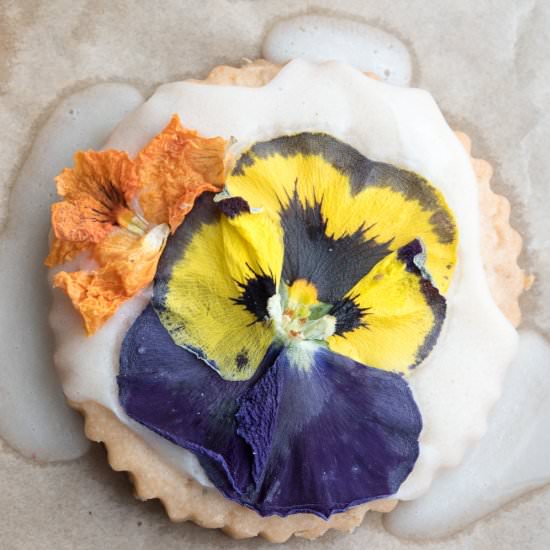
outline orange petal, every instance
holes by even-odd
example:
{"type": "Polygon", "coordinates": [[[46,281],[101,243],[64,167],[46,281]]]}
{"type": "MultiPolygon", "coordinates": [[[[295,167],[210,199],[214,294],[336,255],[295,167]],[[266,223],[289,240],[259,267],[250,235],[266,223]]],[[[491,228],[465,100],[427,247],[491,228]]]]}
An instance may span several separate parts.
{"type": "Polygon", "coordinates": [[[133,162],[125,151],[110,150],[102,151],[90,151],[77,151],[74,156],[74,168],[65,168],[56,179],[57,191],[59,195],[69,198],[75,194],[86,193],[100,201],[110,202],[116,197],[109,197],[109,193],[119,193],[129,202],[137,190],[137,181],[135,174],[133,162]]]}
{"type": "Polygon", "coordinates": [[[160,225],[155,227],[145,235],[141,237],[124,230],[114,231],[101,242],[94,250],[94,256],[100,265],[104,266],[117,275],[126,294],[132,295],[146,286],[153,280],[159,259],[164,247],[169,231],[167,225],[160,225]]]}
{"type": "Polygon", "coordinates": [[[58,193],[66,199],[52,206],[52,226],[57,239],[79,242],[96,243],[101,241],[113,228],[116,223],[118,211],[125,208],[137,190],[137,180],[133,163],[125,152],[111,150],[101,152],[89,151],[76,153],[74,157],[74,168],[66,168],[56,179],[58,193]]]}
{"type": "Polygon", "coordinates": [[[98,206],[101,207],[95,199],[85,194],[81,194],[79,198],[54,203],[51,208],[52,213],[51,218],[52,228],[56,237],[61,240],[71,241],[92,244],[101,241],[113,228],[113,221],[112,217],[97,211],[98,206]]]}
{"type": "Polygon", "coordinates": [[[174,115],[167,127],[148,144],[139,154],[136,160],[136,169],[141,190],[139,200],[146,219],[157,224],[168,223],[173,233],[181,223],[193,205],[196,198],[205,191],[217,192],[222,188],[225,174],[224,158],[227,142],[222,138],[207,138],[200,136],[197,132],[183,128],[178,116],[174,115]]]}
{"type": "Polygon", "coordinates": [[[116,311],[120,305],[144,288],[153,280],[160,256],[163,250],[169,230],[165,224],[155,227],[141,238],[124,230],[115,230],[94,248],[94,256],[101,267],[96,271],[60,272],[54,278],[54,286],[63,289],[83,318],[87,333],[92,334],[106,322],[116,311]]]}
{"type": "Polygon", "coordinates": [[[85,250],[89,247],[88,243],[66,241],[58,239],[54,237],[50,246],[50,251],[44,263],[47,267],[52,267],[70,261],[79,253],[85,250]]]}
{"type": "Polygon", "coordinates": [[[63,272],[56,274],[53,281],[54,287],[63,289],[71,300],[75,308],[82,316],[87,334],[90,335],[97,331],[116,311],[120,305],[130,298],[124,293],[119,279],[115,273],[111,273],[108,269],[102,269],[96,272],[77,271],[69,273],[63,272]]]}

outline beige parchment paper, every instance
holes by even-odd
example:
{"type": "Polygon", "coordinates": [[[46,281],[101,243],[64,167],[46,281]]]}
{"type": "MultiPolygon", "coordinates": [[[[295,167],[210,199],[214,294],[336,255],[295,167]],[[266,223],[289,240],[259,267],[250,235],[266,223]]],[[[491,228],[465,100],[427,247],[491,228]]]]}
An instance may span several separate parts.
{"type": "MultiPolygon", "coordinates": [[[[160,82],[205,76],[211,67],[221,63],[238,64],[242,58],[258,58],[262,39],[270,25],[279,18],[305,13],[321,13],[352,17],[380,26],[402,38],[413,52],[414,65],[413,85],[431,90],[453,128],[467,132],[474,140],[473,155],[490,160],[496,169],[494,187],[513,201],[513,223],[527,239],[522,265],[538,278],[533,288],[523,300],[525,323],[550,336],[550,113],[550,55],[550,3],[545,0],[354,0],[331,1],[249,0],[156,0],[133,2],[129,0],[0,0],[0,221],[9,216],[9,191],[39,128],[61,99],[96,82],[129,82],[148,96],[160,82]]],[[[43,465],[23,459],[0,442],[0,549],[163,549],[266,548],[271,545],[263,540],[233,541],[219,533],[188,524],[170,524],[157,502],[137,503],[124,475],[111,472],[99,445],[78,461],[43,465]]],[[[377,514],[369,514],[364,524],[351,535],[332,533],[312,543],[295,538],[286,545],[291,548],[412,549],[440,550],[502,548],[542,549],[550,547],[550,488],[520,499],[451,539],[420,544],[399,540],[386,533],[377,514]]]]}

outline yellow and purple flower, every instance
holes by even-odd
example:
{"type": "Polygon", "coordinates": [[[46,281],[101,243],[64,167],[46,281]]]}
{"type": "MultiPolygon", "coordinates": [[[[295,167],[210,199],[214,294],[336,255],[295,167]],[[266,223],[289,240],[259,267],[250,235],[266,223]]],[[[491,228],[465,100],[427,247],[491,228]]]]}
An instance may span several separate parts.
{"type": "Polygon", "coordinates": [[[412,172],[366,158],[350,146],[325,134],[302,133],[255,144],[238,158],[221,194],[204,193],[178,230],[169,239],[157,268],[152,301],[128,332],[121,348],[119,382],[121,402],[129,416],[171,441],[195,453],[212,482],[224,495],[265,515],[309,512],[324,517],[364,502],[393,495],[412,470],[418,455],[418,439],[423,423],[405,376],[429,355],[436,342],[446,314],[446,298],[456,260],[457,235],[453,217],[442,195],[424,178],[412,172]]]}

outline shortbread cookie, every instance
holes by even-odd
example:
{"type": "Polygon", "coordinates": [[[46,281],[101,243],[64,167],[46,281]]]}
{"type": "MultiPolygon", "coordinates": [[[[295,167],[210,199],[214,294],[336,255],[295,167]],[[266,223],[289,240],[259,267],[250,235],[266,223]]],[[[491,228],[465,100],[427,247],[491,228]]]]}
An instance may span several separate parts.
{"type": "MultiPolygon", "coordinates": [[[[406,373],[424,361],[435,345],[445,317],[445,296],[451,284],[456,238],[453,218],[439,193],[429,182],[419,179],[411,183],[412,173],[381,164],[377,171],[385,178],[391,177],[402,186],[413,185],[422,190],[423,195],[411,195],[409,191],[401,191],[410,202],[409,208],[418,208],[417,217],[428,211],[434,234],[423,233],[423,240],[406,241],[394,247],[396,265],[392,267],[390,254],[395,237],[385,240],[378,234],[371,247],[370,255],[376,245],[381,262],[379,267],[364,267],[372,270],[373,284],[397,272],[400,261],[404,266],[404,275],[410,279],[406,289],[418,285],[420,294],[410,296],[411,304],[420,311],[424,308],[432,313],[423,314],[405,344],[395,352],[378,353],[368,352],[352,344],[340,334],[360,329],[360,313],[349,311],[354,307],[360,312],[364,306],[360,299],[363,288],[359,282],[354,294],[345,302],[338,309],[333,300],[331,308],[326,306],[326,299],[318,296],[331,296],[331,289],[323,289],[321,280],[317,281],[314,275],[308,280],[299,275],[291,280],[285,295],[287,302],[279,304],[270,299],[262,307],[262,316],[268,316],[270,325],[276,330],[279,338],[319,341],[326,340],[330,348],[356,362],[367,364],[379,369],[406,373]],[[293,301],[305,310],[310,320],[304,324],[286,313],[293,301]],[[359,323],[351,328],[349,323],[359,323]],[[429,252],[438,250],[437,254],[429,252]]],[[[346,510],[341,512],[338,504],[329,504],[325,514],[324,504],[306,506],[315,513],[301,513],[298,508],[290,514],[275,506],[273,498],[245,495],[221,479],[215,470],[217,458],[207,467],[208,475],[217,487],[206,487],[167,461],[128,424],[121,421],[119,411],[114,411],[97,402],[87,399],[75,399],[75,392],[71,390],[72,380],[65,383],[65,390],[72,405],[83,412],[86,418],[86,433],[91,440],[104,442],[108,450],[110,462],[114,469],[129,471],[134,482],[137,496],[142,499],[161,498],[169,515],[175,522],[189,519],[207,527],[220,528],[232,536],[238,538],[260,535],[272,541],[284,541],[293,534],[313,539],[331,528],[349,531],[361,522],[365,513],[369,509],[386,512],[395,507],[395,498],[365,497],[364,503],[350,507],[355,501],[344,506],[346,510]]],[[[159,271],[157,265],[169,229],[156,229],[153,234],[135,245],[138,266],[145,246],[149,255],[147,265],[130,278],[126,255],[123,262],[109,247],[93,243],[95,263],[106,258],[106,263],[98,270],[96,265],[88,266],[81,262],[76,272],[84,275],[56,275],[58,285],[65,289],[87,322],[89,333],[98,330],[112,316],[121,305],[132,298],[132,292],[141,292],[157,270],[157,284],[166,285],[160,294],[153,294],[153,302],[163,324],[175,343],[193,352],[228,380],[243,380],[252,375],[246,370],[256,363],[250,359],[258,353],[254,346],[244,347],[233,356],[211,344],[194,326],[195,318],[188,317],[187,306],[183,311],[170,293],[172,284],[184,285],[194,273],[187,273],[189,264],[179,264],[172,257],[177,249],[169,244],[161,260],[159,271]],[[114,280],[126,293],[105,305],[104,288],[114,280]],[[112,266],[113,255],[117,258],[119,268],[113,276],[112,266]]],[[[175,231],[181,222],[181,208],[175,210],[165,209],[159,197],[166,197],[167,189],[171,190],[170,200],[185,205],[185,212],[191,212],[187,225],[203,209],[207,216],[210,208],[201,198],[193,210],[194,198],[204,191],[219,191],[222,176],[214,157],[221,153],[218,142],[198,141],[204,139],[191,132],[179,128],[174,120],[162,134],[152,140],[138,155],[136,167],[129,167],[121,159],[110,160],[112,169],[108,176],[129,182],[120,188],[130,197],[127,202],[130,206],[136,202],[132,194],[137,187],[143,186],[138,198],[152,197],[142,203],[143,216],[136,220],[124,212],[109,223],[130,224],[122,227],[138,226],[133,233],[145,232],[138,224],[153,221],[161,228],[164,224],[175,231]],[[187,157],[193,172],[193,194],[180,195],[175,188],[179,166],[175,167],[163,160],[165,152],[170,150],[173,136],[177,137],[175,142],[181,144],[188,138],[194,140],[195,147],[207,149],[206,161],[195,156],[187,157]],[[164,178],[163,169],[175,175],[159,190],[146,182],[164,178]],[[125,170],[135,170],[137,175],[124,179],[125,170]]],[[[292,163],[298,153],[293,148],[307,147],[313,156],[311,162],[320,162],[317,169],[333,170],[335,166],[353,180],[353,170],[348,174],[342,155],[355,154],[351,148],[328,136],[306,133],[295,137],[261,142],[244,153],[242,148],[224,191],[217,200],[222,213],[230,222],[225,231],[237,231],[241,236],[257,230],[255,225],[243,229],[243,223],[258,223],[261,212],[254,216],[261,197],[264,206],[269,204],[269,197],[255,195],[246,188],[258,165],[265,172],[270,166],[261,164],[273,154],[292,163]],[[324,168],[323,161],[330,158],[331,150],[341,151],[329,162],[330,167],[324,168]]],[[[510,226],[508,220],[509,208],[506,199],[492,193],[489,186],[490,166],[483,161],[472,159],[480,187],[482,242],[485,269],[492,293],[502,312],[517,326],[520,320],[518,297],[528,282],[515,261],[521,249],[521,238],[510,226]]],[[[214,84],[261,87],[277,75],[281,68],[259,60],[240,69],[220,67],[213,71],[205,82],[214,84]]],[[[143,417],[136,405],[132,381],[128,377],[128,356],[133,362],[137,356],[132,351],[129,356],[124,354],[142,334],[137,320],[137,329],[132,328],[123,346],[122,370],[120,379],[123,405],[130,416],[159,433],[161,429],[152,425],[146,410],[143,417]]],[[[81,244],[67,247],[58,233],[50,259],[51,263],[59,263],[82,253],[81,244]]],[[[411,399],[407,389],[397,379],[390,376],[385,383],[401,393],[400,399],[411,399]]],[[[408,442],[418,438],[420,423],[415,428],[414,414],[408,418],[410,434],[403,432],[408,442]]],[[[241,305],[251,311],[257,304],[257,300],[251,304],[245,279],[240,283],[245,291],[240,300],[241,305]]],[[[257,436],[248,434],[247,442],[261,454],[264,448],[252,439],[257,436]]],[[[266,219],[262,235],[266,237],[277,232],[266,219]]],[[[277,255],[267,237],[257,248],[271,247],[268,254],[277,255]]],[[[261,350],[264,333],[257,328],[256,346],[261,350]]],[[[64,207],[63,216],[58,215],[58,221],[66,219],[75,211],[64,207]]],[[[137,355],[148,356],[149,351],[146,346],[135,348],[137,355]]],[[[411,468],[417,452],[416,444],[411,446],[411,468]]],[[[241,411],[248,410],[254,415],[258,414],[257,409],[244,407],[241,399],[241,411]]],[[[165,432],[164,436],[177,443],[177,435],[165,432]]],[[[296,187],[296,196],[309,192],[306,188],[296,187]]],[[[203,260],[198,250],[194,256],[198,262],[208,261],[206,255],[203,260]]],[[[397,489],[411,469],[407,469],[397,485],[390,485],[397,489]]],[[[357,156],[353,162],[366,162],[368,167],[370,160],[357,156]]],[[[124,246],[134,246],[135,240],[124,240],[124,246]]],[[[187,243],[183,230],[176,232],[175,243],[181,234],[187,243]]],[[[460,137],[469,153],[467,137],[460,137]]],[[[380,218],[377,229],[382,231],[384,219],[380,218]]],[[[380,188],[380,196],[384,201],[384,183],[380,188]]],[[[397,492],[393,489],[384,494],[391,497],[397,492]]],[[[182,145],[182,151],[196,151],[186,146],[182,145]]],[[[269,272],[265,269],[257,273],[263,276],[269,272]]],[[[355,264],[349,264],[346,273],[353,269],[355,264]]],[[[345,266],[346,257],[342,256],[341,265],[345,266]]],[[[315,194],[305,201],[315,201],[315,194]]],[[[349,223],[348,219],[342,218],[341,224],[349,223]]],[[[139,318],[149,323],[144,314],[139,318]]],[[[282,359],[291,363],[298,359],[282,359]]],[[[62,356],[66,343],[60,347],[62,356]]],[[[351,368],[351,363],[345,363],[346,369],[351,368]]],[[[299,265],[294,271],[301,274],[299,265]]],[[[89,231],[95,240],[96,233],[89,231]]],[[[270,391],[267,385],[262,391],[270,391]]],[[[402,461],[410,460],[403,455],[402,461]]],[[[367,322],[376,323],[376,318],[367,322]]],[[[90,163],[82,169],[88,170],[90,163]]],[[[417,225],[419,233],[424,231],[417,225]]],[[[343,236],[351,234],[344,231],[343,236]]]]}

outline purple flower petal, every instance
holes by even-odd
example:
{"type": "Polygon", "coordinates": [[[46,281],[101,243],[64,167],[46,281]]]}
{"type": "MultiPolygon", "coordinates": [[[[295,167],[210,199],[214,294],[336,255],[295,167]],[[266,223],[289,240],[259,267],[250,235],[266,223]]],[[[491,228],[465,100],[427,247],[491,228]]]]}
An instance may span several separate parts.
{"type": "MultiPolygon", "coordinates": [[[[160,322],[153,308],[148,306],[131,328],[122,344],[118,380],[120,401],[129,416],[169,440],[193,452],[202,460],[206,461],[206,469],[211,465],[212,476],[223,476],[223,482],[236,492],[244,491],[251,482],[252,456],[244,440],[235,436],[237,425],[235,415],[238,409],[237,399],[252,383],[251,379],[244,382],[226,382],[212,369],[190,352],[175,344],[169,334],[160,322]]],[[[275,354],[271,352],[264,358],[267,363],[275,354]]]]}
{"type": "Polygon", "coordinates": [[[255,487],[245,495],[229,495],[265,515],[310,512],[325,518],[336,512],[345,510],[351,506],[394,494],[410,472],[418,456],[418,438],[422,425],[420,414],[405,380],[400,375],[367,367],[323,348],[318,348],[308,369],[292,363],[291,354],[284,350],[264,377],[240,399],[241,407],[238,413],[239,431],[249,442],[254,451],[255,465],[263,473],[254,475],[255,487]],[[267,415],[276,417],[269,439],[267,430],[261,432],[264,437],[257,437],[257,428],[249,419],[267,415]],[[255,395],[264,396],[266,379],[270,379],[266,388],[275,388],[273,400],[255,399],[255,395]],[[241,419],[248,419],[244,427],[241,419]]]}
{"type": "Polygon", "coordinates": [[[299,512],[309,512],[324,518],[355,505],[394,494],[410,472],[418,455],[418,437],[422,426],[420,414],[406,381],[400,375],[368,367],[319,347],[311,356],[307,365],[296,364],[291,351],[271,348],[253,379],[242,382],[226,381],[191,353],[173,343],[153,309],[148,307],[128,332],[122,347],[119,381],[121,403],[129,416],[177,444],[194,452],[213,483],[226,496],[265,515],[287,515],[299,512]]]}

